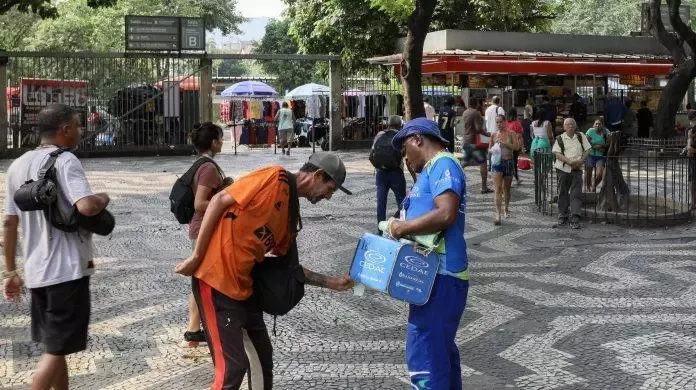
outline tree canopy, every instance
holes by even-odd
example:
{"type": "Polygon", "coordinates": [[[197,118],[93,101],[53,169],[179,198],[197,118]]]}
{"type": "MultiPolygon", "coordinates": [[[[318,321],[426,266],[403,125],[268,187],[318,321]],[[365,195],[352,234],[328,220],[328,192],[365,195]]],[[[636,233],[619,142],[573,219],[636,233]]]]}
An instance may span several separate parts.
{"type": "MultiPolygon", "coordinates": [[[[58,8],[49,0],[5,0],[0,5],[0,15],[7,13],[13,9],[21,13],[32,13],[42,18],[55,18],[59,15],[58,8]]],[[[95,8],[107,6],[112,6],[116,4],[116,0],[87,0],[86,3],[89,7],[95,8]]]]}
{"type": "Polygon", "coordinates": [[[576,0],[572,2],[560,0],[555,0],[557,5],[560,9],[558,16],[551,24],[551,31],[555,33],[564,33],[598,35],[628,35],[633,31],[639,31],[641,18],[640,4],[644,1],[628,0],[605,1],[593,0],[576,0]]]}
{"type": "MultiPolygon", "coordinates": [[[[312,81],[322,81],[317,75],[317,68],[314,62],[307,61],[263,60],[259,62],[264,71],[269,74],[278,76],[274,84],[278,91],[284,91],[312,81]]],[[[255,52],[261,54],[296,54],[300,51],[297,44],[289,34],[290,22],[286,19],[280,20],[272,20],[267,24],[264,37],[260,42],[255,52]]]]}
{"type": "MultiPolygon", "coordinates": [[[[245,20],[236,10],[236,0],[155,0],[151,1],[141,0],[120,0],[110,6],[93,7],[92,2],[83,0],[63,0],[55,4],[56,17],[39,20],[38,13],[25,12],[18,6],[7,11],[5,15],[0,15],[0,23],[3,27],[8,26],[12,30],[0,32],[0,47],[18,50],[17,43],[21,43],[22,49],[37,50],[82,51],[120,51],[125,49],[124,34],[125,24],[124,15],[175,15],[195,17],[203,17],[208,30],[219,29],[224,33],[239,32],[237,26],[245,20]],[[26,30],[26,23],[31,23],[32,28],[23,35],[11,31],[26,30]]],[[[101,5],[109,4],[107,0],[95,0],[101,5]]]]}
{"type": "MultiPolygon", "coordinates": [[[[400,50],[394,45],[398,39],[406,35],[406,20],[414,8],[414,0],[284,0],[288,6],[286,14],[290,23],[289,33],[296,41],[301,52],[308,54],[323,54],[327,53],[340,54],[344,65],[349,70],[359,69],[365,66],[365,59],[374,56],[392,54],[400,50]]],[[[491,2],[484,0],[439,0],[428,30],[454,29],[516,31],[548,31],[557,6],[544,0],[509,0],[498,2],[491,2]]]]}

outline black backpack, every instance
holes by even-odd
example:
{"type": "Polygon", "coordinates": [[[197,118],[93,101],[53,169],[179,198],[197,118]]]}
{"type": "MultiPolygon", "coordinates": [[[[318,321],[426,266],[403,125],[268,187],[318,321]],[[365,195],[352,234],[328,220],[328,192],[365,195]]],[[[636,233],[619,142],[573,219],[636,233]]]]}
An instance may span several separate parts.
{"type": "Polygon", "coordinates": [[[180,224],[189,224],[195,212],[195,193],[192,184],[196,173],[199,167],[204,164],[209,162],[213,163],[222,177],[225,178],[219,167],[213,159],[206,157],[201,157],[193,163],[193,164],[185,174],[176,180],[169,195],[170,203],[170,210],[174,215],[180,224]]]}
{"type": "Polygon", "coordinates": [[[394,130],[386,130],[377,140],[370,154],[369,159],[373,166],[378,169],[389,170],[401,170],[401,161],[402,157],[400,151],[397,151],[392,145],[392,141],[397,132],[394,130]]]}
{"type": "MultiPolygon", "coordinates": [[[[288,251],[285,255],[274,257],[265,257],[264,261],[255,265],[252,271],[253,285],[253,298],[263,312],[274,316],[285,315],[300,302],[304,295],[304,285],[306,280],[303,268],[299,263],[298,251],[296,241],[293,237],[288,251]]],[[[302,229],[302,222],[299,213],[299,201],[297,193],[296,178],[289,171],[287,175],[289,188],[289,209],[290,231],[295,234],[302,229]]]]}

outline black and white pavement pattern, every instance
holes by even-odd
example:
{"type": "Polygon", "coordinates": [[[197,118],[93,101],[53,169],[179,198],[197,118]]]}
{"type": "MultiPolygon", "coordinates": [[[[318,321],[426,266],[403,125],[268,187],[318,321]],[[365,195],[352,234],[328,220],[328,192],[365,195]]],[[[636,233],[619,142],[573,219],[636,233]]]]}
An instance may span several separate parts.
{"type": "MultiPolygon", "coordinates": [[[[692,226],[667,229],[632,230],[610,225],[588,224],[580,231],[551,228],[556,220],[534,212],[532,174],[523,172],[523,185],[513,188],[511,214],[501,227],[493,226],[493,194],[481,195],[478,168],[467,168],[468,204],[466,224],[472,282],[466,311],[458,333],[465,389],[696,389],[696,229],[692,226]]],[[[180,226],[169,212],[167,196],[175,178],[186,170],[194,157],[84,159],[93,190],[109,192],[118,226],[111,237],[95,239],[97,272],[92,279],[92,314],[88,350],[69,357],[72,389],[206,389],[212,380],[212,364],[206,348],[183,348],[182,339],[186,324],[190,280],[173,273],[174,265],[191,252],[185,226],[180,226]]],[[[278,320],[278,335],[273,338],[275,362],[275,389],[409,389],[404,350],[407,305],[376,292],[367,291],[363,297],[311,288],[297,309],[278,320]]],[[[314,205],[301,201],[304,228],[300,235],[300,260],[311,269],[329,274],[347,273],[360,234],[376,231],[374,171],[365,152],[341,153],[349,170],[346,186],[354,192],[353,197],[337,192],[331,200],[314,205]]],[[[26,299],[20,305],[0,302],[0,388],[27,389],[41,352],[29,337],[29,307],[26,299]]],[[[294,150],[291,156],[274,155],[272,150],[248,150],[242,147],[237,157],[228,151],[217,157],[223,170],[234,178],[259,167],[278,163],[295,172],[307,160],[309,150],[294,150]]],[[[0,183],[4,184],[8,161],[0,161],[0,183]]],[[[391,196],[389,209],[397,208],[391,196]]]]}

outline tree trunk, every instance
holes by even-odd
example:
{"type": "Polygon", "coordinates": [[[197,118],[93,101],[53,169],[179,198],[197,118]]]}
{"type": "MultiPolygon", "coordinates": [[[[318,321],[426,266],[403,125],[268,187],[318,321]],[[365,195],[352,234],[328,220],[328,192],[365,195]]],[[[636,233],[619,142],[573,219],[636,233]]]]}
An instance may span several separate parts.
{"type": "Polygon", "coordinates": [[[630,195],[630,190],[624,179],[620,163],[618,158],[620,154],[620,132],[612,132],[607,135],[608,147],[605,162],[605,170],[602,182],[602,188],[598,196],[598,209],[608,212],[617,212],[625,210],[628,204],[628,199],[630,195]]]}
{"type": "Polygon", "coordinates": [[[404,47],[403,58],[401,64],[401,78],[405,95],[404,94],[405,117],[408,120],[419,117],[425,117],[425,112],[423,104],[422,83],[422,63],[424,43],[437,2],[437,0],[415,0],[415,9],[408,19],[408,31],[404,47]]]}
{"type": "Polygon", "coordinates": [[[696,76],[696,64],[694,59],[690,58],[679,64],[670,75],[667,85],[663,88],[656,115],[653,138],[667,138],[674,135],[675,123],[675,118],[684,97],[687,92],[692,81],[696,76]]]}

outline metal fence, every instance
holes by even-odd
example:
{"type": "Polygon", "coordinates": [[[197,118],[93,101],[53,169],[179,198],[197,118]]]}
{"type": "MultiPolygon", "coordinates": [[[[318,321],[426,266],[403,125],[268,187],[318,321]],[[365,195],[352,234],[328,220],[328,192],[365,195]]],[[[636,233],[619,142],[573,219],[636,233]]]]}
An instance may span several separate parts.
{"type": "MultiPolygon", "coordinates": [[[[285,93],[279,77],[246,77],[247,72],[259,72],[261,61],[274,61],[280,64],[306,64],[311,69],[321,62],[329,64],[329,85],[334,85],[333,94],[340,98],[340,66],[335,66],[340,57],[328,55],[303,56],[293,55],[151,53],[104,53],[0,52],[0,84],[7,113],[0,118],[0,157],[13,157],[34,146],[40,141],[36,125],[38,112],[49,104],[64,103],[77,108],[84,126],[84,136],[78,151],[84,154],[123,154],[143,153],[151,155],[165,153],[187,153],[192,151],[188,136],[194,124],[203,120],[221,121],[219,87],[223,89],[232,81],[261,79],[279,90],[273,97],[276,101],[283,99],[285,93]],[[10,60],[5,67],[4,59],[10,60]],[[7,134],[4,126],[6,120],[7,134]]],[[[337,109],[327,98],[324,105],[327,118],[322,118],[328,130],[329,118],[336,118],[334,128],[341,127],[337,109]]],[[[267,115],[263,110],[261,128],[273,122],[273,115],[267,115]]],[[[276,143],[272,136],[267,136],[264,143],[276,143]]],[[[302,82],[301,77],[292,82],[302,82]]]]}
{"type": "Polygon", "coordinates": [[[53,103],[65,103],[77,109],[82,118],[84,133],[80,146],[82,152],[106,152],[121,151],[166,150],[186,145],[188,132],[194,123],[199,121],[200,62],[198,58],[174,58],[158,54],[132,55],[104,53],[56,54],[26,53],[11,53],[7,69],[8,122],[9,126],[7,143],[9,151],[19,151],[36,146],[39,140],[36,125],[37,114],[44,107],[53,103]]]}
{"type": "MultiPolygon", "coordinates": [[[[404,91],[400,80],[391,66],[376,66],[352,76],[346,77],[343,83],[344,92],[342,116],[343,120],[343,126],[342,137],[344,146],[351,147],[369,147],[376,134],[387,126],[388,116],[393,115],[404,116],[404,91]]],[[[461,87],[456,85],[433,85],[424,79],[422,87],[423,96],[433,106],[436,111],[443,107],[446,99],[461,96],[461,87]]]]}
{"type": "MultiPolygon", "coordinates": [[[[688,158],[680,156],[670,156],[622,155],[613,157],[606,157],[605,166],[616,164],[619,168],[626,185],[627,195],[618,197],[619,208],[613,209],[602,206],[600,196],[607,183],[603,180],[594,193],[584,192],[581,216],[589,221],[614,223],[631,226],[646,227],[672,225],[691,221],[694,215],[696,187],[696,158],[688,158]]],[[[538,211],[547,215],[558,215],[558,171],[553,167],[554,157],[551,153],[536,153],[534,157],[535,195],[535,204],[538,211]]],[[[583,172],[583,189],[586,176],[588,172],[583,172]]]]}
{"type": "Polygon", "coordinates": [[[629,138],[627,141],[627,149],[634,153],[639,153],[651,155],[679,155],[687,144],[687,136],[683,134],[683,136],[665,139],[639,138],[629,138]]]}

